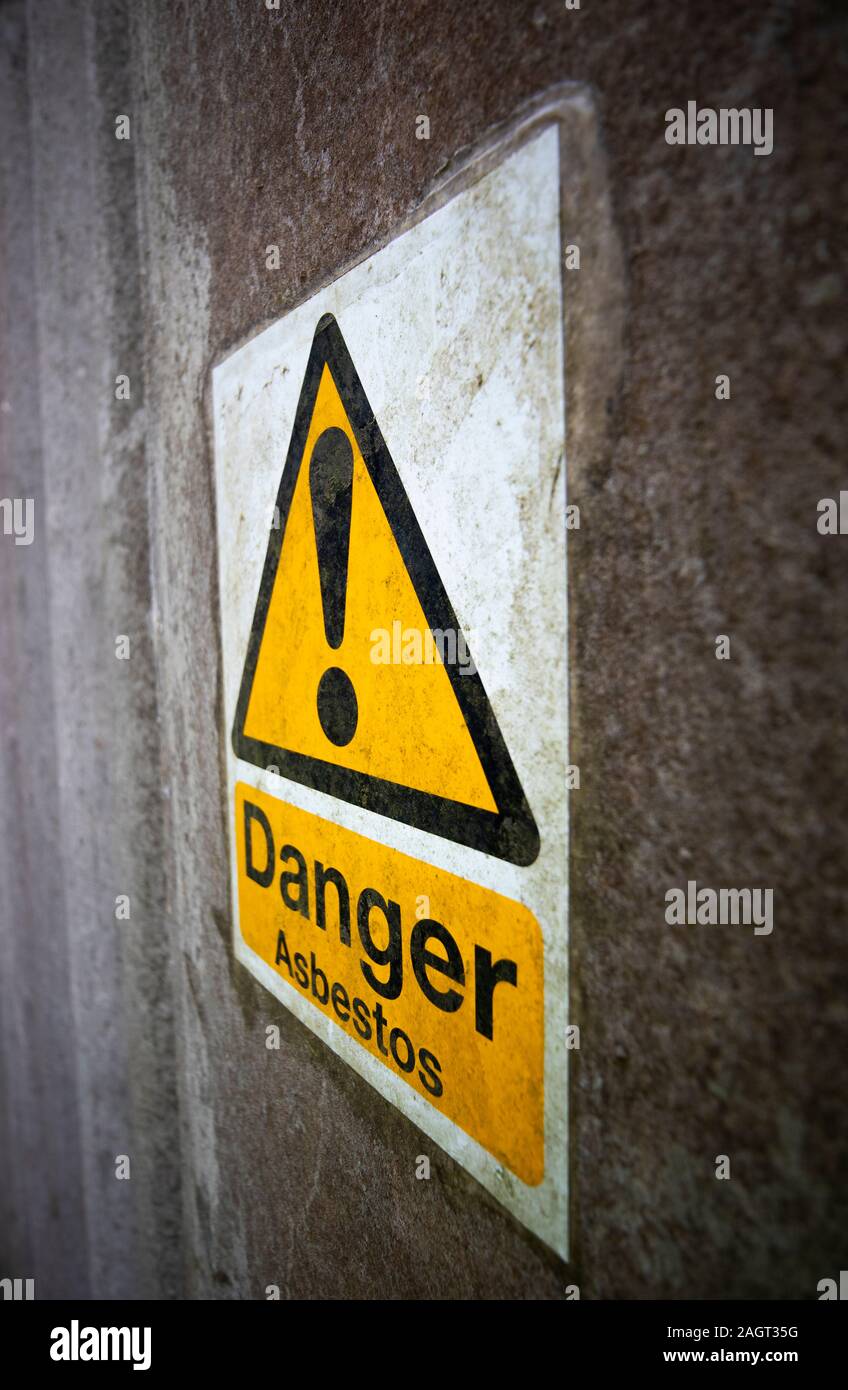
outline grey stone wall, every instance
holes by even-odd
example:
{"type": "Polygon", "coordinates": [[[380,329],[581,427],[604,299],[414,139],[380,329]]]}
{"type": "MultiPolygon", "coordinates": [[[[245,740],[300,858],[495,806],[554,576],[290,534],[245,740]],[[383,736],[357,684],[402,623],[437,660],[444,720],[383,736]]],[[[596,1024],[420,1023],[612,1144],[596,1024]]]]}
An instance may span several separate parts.
{"type": "Polygon", "coordinates": [[[36,541],[23,548],[0,536],[0,759],[0,1259],[4,1273],[36,1276],[38,1296],[262,1297],[268,1283],[289,1297],[560,1297],[576,1281],[584,1297],[808,1297],[845,1263],[845,1057],[846,543],[816,532],[816,502],[847,487],[840,413],[846,323],[840,222],[846,23],[837,5],[767,3],[716,7],[614,0],[568,12],[558,0],[376,3],[283,0],[278,13],[258,1],[1,4],[0,494],[35,498],[36,541]],[[587,403],[594,453],[574,449],[568,487],[583,516],[570,561],[573,751],[583,782],[572,802],[573,1014],[583,1033],[572,1089],[574,1261],[566,1268],[287,1013],[232,960],[208,383],[214,359],[391,234],[462,150],[560,80],[584,82],[594,96],[624,276],[625,300],[596,310],[622,316],[620,374],[587,403]],[[692,877],[707,886],[761,885],[775,889],[775,933],[665,926],[664,892],[692,877]],[[663,113],[687,102],[774,108],[775,153],[667,146],[663,113]],[[413,1179],[419,1152],[433,1160],[431,1183],[413,1179]],[[131,1181],[115,1181],[115,1154],[131,1155],[131,1181]],[[731,661],[715,661],[716,634],[731,635],[731,661]],[[282,269],[265,271],[267,243],[281,244],[282,269]],[[116,114],[131,116],[131,141],[114,140],[116,114]],[[131,401],[114,400],[114,377],[131,376],[131,401]],[[131,896],[131,921],[115,921],[115,895],[131,896]],[[266,1024],[280,1025],[281,1052],[265,1051],[266,1024]],[[719,1153],[731,1155],[732,1181],[714,1179],[719,1153]],[[719,372],[731,375],[731,400],[714,399],[719,372]],[[130,661],[115,659],[116,635],[131,637],[130,661]],[[430,116],[431,140],[414,138],[419,113],[430,116]]]}

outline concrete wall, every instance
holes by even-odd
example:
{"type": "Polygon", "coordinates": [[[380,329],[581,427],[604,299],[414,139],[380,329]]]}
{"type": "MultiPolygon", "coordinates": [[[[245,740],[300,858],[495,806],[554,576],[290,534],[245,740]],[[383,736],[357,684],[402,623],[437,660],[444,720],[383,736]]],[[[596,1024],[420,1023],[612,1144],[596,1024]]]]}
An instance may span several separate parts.
{"type": "Polygon", "coordinates": [[[37,1279],[37,1294],[118,1297],[175,1293],[181,1270],[175,1043],[163,858],[159,728],[152,635],[141,308],[134,149],[114,138],[114,110],[127,104],[130,76],[128,28],[123,6],[12,6],[1,9],[10,141],[3,140],[4,234],[2,400],[4,495],[15,490],[35,499],[35,540],[26,548],[4,540],[3,702],[4,772],[2,1017],[7,1139],[3,1149],[16,1216],[3,1262],[37,1279]],[[131,401],[115,401],[116,374],[131,375],[131,401]],[[116,1154],[131,1159],[131,1180],[116,1181],[116,1154]],[[131,636],[131,660],[116,659],[117,635],[131,636]],[[117,896],[130,897],[130,921],[115,920],[117,896]]]}
{"type": "Polygon", "coordinates": [[[586,1297],[814,1297],[817,1280],[845,1266],[845,869],[846,541],[816,533],[816,502],[847,485],[837,417],[846,326],[836,204],[844,114],[837,66],[847,27],[834,4],[752,4],[723,8],[614,0],[568,12],[558,0],[376,3],[284,0],[276,13],[260,1],[82,0],[49,6],[2,3],[2,259],[0,265],[0,494],[35,498],[36,542],[21,548],[2,536],[0,886],[0,1262],[5,1273],[36,1277],[38,1296],[262,1297],[269,1283],[289,1297],[561,1297],[570,1282],[586,1297]],[[621,342],[619,366],[595,401],[569,403],[570,493],[583,515],[571,562],[574,758],[583,775],[572,805],[573,1015],[583,1032],[572,1088],[575,1259],[566,1268],[236,966],[231,951],[208,373],[214,359],[391,235],[460,152],[560,80],[586,83],[597,112],[604,152],[588,175],[608,185],[624,277],[621,342]],[[691,877],[705,885],[774,887],[775,933],[666,927],[664,893],[691,877]],[[663,141],[665,109],[688,101],[774,108],[776,150],[674,148],[663,141]],[[415,1156],[430,1153],[433,1180],[415,1182],[415,1156]],[[114,376],[131,376],[131,401],[114,400],[114,376]],[[715,1155],[731,1155],[731,1181],[715,1181],[715,1155]],[[715,661],[716,634],[731,635],[731,661],[715,661]],[[732,399],[715,401],[715,376],[731,375],[732,399]],[[264,1049],[266,1024],[280,1025],[282,1050],[264,1049]],[[131,1181],[115,1180],[115,1155],[131,1156],[131,1181]],[[131,116],[131,141],[113,138],[118,113],[131,116]],[[131,921],[115,921],[116,895],[130,895],[131,921]],[[265,270],[264,247],[281,246],[281,270],[265,270]],[[415,139],[415,115],[430,116],[431,140],[415,139]],[[115,659],[116,635],[130,635],[130,661],[115,659]],[[591,452],[574,435],[582,408],[591,452]]]}

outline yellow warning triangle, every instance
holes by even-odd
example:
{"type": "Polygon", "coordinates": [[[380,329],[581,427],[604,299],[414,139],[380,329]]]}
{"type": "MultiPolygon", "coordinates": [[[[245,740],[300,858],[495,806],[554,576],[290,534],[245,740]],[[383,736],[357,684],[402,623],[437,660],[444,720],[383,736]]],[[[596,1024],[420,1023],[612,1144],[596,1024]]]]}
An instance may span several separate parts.
{"type": "Polygon", "coordinates": [[[538,853],[538,832],[469,651],[335,320],[326,314],[316,329],[281,483],[249,644],[233,731],[236,756],[334,796],[518,863],[531,863],[538,853]]]}

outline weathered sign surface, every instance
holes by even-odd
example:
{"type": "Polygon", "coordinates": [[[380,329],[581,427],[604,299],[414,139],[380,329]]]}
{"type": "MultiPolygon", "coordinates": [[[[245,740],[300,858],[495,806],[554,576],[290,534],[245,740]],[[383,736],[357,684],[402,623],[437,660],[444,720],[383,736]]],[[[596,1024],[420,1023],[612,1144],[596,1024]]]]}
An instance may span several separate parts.
{"type": "Polygon", "coordinates": [[[561,1254],[567,1252],[567,688],[564,415],[558,127],[534,131],[408,230],[233,353],[213,371],[215,452],[236,955],[289,1009],[561,1254]]]}

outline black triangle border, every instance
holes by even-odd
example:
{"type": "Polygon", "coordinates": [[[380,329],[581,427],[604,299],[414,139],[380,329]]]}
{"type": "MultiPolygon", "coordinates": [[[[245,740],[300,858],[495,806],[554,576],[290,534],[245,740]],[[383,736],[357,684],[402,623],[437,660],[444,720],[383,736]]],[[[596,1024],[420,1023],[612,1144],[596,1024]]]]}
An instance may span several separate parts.
{"type": "Polygon", "coordinates": [[[326,313],[317,324],[298,402],[293,430],[277,496],[279,526],[272,526],[248,646],[232,732],[232,747],[238,758],[264,769],[273,764],[290,780],[520,866],[528,866],[536,860],[540,847],[539,832],[478,673],[460,673],[457,665],[444,664],[499,811],[489,812],[246,737],[244,725],[287,522],[323,368],[329,365],[364,460],[431,630],[461,630],[396,468],[381,433],[335,318],[326,313]]]}

